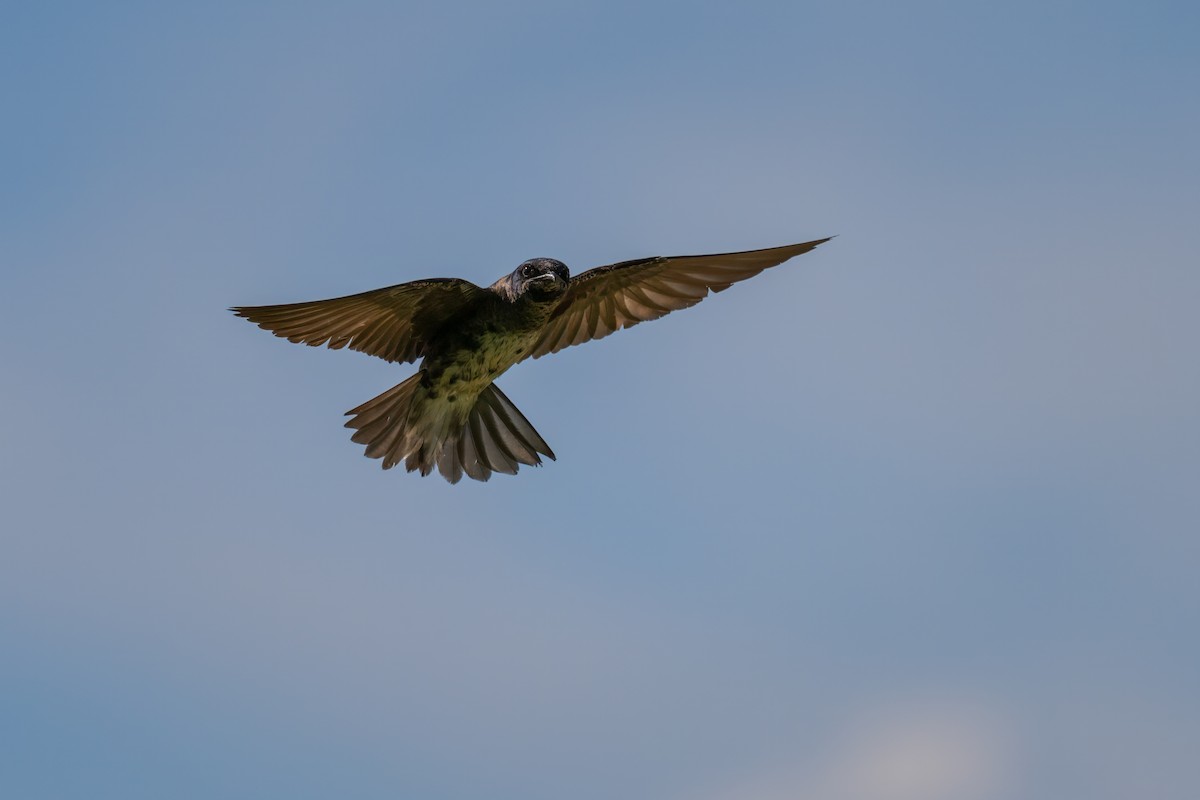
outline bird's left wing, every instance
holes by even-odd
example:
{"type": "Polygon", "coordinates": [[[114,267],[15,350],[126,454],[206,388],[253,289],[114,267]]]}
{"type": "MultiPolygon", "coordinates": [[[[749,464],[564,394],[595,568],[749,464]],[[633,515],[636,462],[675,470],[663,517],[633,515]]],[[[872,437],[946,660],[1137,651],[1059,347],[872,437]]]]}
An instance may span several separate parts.
{"type": "Polygon", "coordinates": [[[479,304],[495,300],[494,294],[465,280],[440,278],[421,280],[335,299],[280,305],[231,308],[234,313],[289,341],[315,346],[326,345],[333,350],[346,347],[394,362],[408,362],[424,356],[428,340],[449,321],[479,304]]]}
{"type": "Polygon", "coordinates": [[[830,240],[826,239],[760,250],[710,255],[650,258],[618,263],[589,270],[573,278],[560,304],[555,310],[527,357],[539,358],[567,347],[609,335],[617,330],[662,317],[672,311],[692,306],[712,292],[718,292],[830,240]]]}

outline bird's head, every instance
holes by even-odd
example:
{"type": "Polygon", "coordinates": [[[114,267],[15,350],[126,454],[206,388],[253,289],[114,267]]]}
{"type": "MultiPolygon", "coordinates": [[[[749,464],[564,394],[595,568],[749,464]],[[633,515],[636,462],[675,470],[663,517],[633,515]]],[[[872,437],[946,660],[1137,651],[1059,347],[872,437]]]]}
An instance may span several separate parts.
{"type": "Polygon", "coordinates": [[[515,296],[519,297],[528,293],[532,299],[539,302],[558,298],[566,291],[569,278],[569,271],[566,265],[554,259],[546,258],[536,258],[523,262],[510,276],[510,284],[513,288],[515,296]]]}

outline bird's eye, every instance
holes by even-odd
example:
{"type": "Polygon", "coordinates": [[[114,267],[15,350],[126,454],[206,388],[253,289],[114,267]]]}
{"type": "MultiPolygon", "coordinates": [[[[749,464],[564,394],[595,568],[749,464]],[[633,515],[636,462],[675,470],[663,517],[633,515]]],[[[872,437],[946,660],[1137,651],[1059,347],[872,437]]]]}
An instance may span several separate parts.
{"type": "Polygon", "coordinates": [[[532,265],[524,265],[521,271],[522,277],[528,278],[533,277],[536,273],[536,268],[532,265]]]}

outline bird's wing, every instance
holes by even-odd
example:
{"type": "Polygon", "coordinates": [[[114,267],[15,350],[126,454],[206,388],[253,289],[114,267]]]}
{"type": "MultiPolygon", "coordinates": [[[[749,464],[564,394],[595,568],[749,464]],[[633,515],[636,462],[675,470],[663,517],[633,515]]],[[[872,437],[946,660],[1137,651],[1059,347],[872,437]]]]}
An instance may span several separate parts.
{"type": "Polygon", "coordinates": [[[470,309],[495,297],[492,293],[467,281],[458,279],[427,279],[334,299],[279,305],[231,308],[234,313],[289,341],[313,346],[328,345],[332,350],[345,347],[395,362],[410,362],[423,356],[429,339],[448,322],[470,309]]]}
{"type": "Polygon", "coordinates": [[[539,358],[570,346],[605,337],[617,330],[662,317],[672,311],[692,306],[701,301],[710,291],[717,292],[812,249],[830,239],[826,238],[782,247],[724,254],[650,258],[618,263],[589,270],[573,278],[560,304],[555,310],[527,357],[539,358]]]}

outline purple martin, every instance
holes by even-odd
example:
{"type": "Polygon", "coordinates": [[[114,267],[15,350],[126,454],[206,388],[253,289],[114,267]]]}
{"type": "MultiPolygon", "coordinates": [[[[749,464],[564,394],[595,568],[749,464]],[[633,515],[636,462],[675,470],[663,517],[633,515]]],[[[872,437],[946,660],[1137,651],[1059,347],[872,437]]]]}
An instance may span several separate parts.
{"type": "Polygon", "coordinates": [[[515,474],[520,465],[540,466],[540,455],[556,459],[550,447],[493,381],[515,364],[531,357],[536,359],[696,304],[707,296],[815,248],[828,238],[787,246],[726,254],[646,258],[597,267],[571,278],[566,264],[551,258],[530,259],[486,289],[457,278],[425,279],[339,298],[290,304],[231,308],[234,313],[291,342],[337,349],[346,347],[394,362],[422,361],[416,374],[347,413],[353,441],[366,446],[365,456],[381,459],[384,470],[403,462],[406,469],[428,475],[436,468],[452,484],[464,475],[484,482],[495,472],[515,474]]]}

